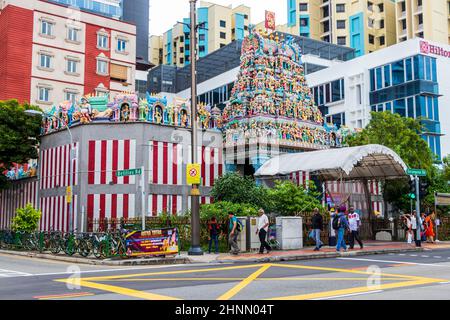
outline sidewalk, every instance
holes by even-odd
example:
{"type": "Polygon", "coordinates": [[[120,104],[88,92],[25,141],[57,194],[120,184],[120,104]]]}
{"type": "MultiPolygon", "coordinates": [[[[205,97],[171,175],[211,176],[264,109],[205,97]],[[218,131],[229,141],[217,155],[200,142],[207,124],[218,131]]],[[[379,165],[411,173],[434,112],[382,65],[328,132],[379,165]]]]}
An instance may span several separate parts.
{"type": "Polygon", "coordinates": [[[355,256],[411,252],[419,252],[431,250],[446,249],[450,249],[450,242],[441,242],[434,244],[429,244],[423,243],[420,249],[402,242],[387,242],[367,241],[363,250],[360,250],[358,245],[354,250],[346,252],[337,253],[334,247],[323,247],[320,252],[313,251],[314,247],[306,248],[301,250],[283,251],[276,251],[269,254],[260,255],[256,253],[243,253],[237,256],[226,254],[215,255],[213,254],[206,254],[202,256],[188,256],[186,252],[183,252],[179,255],[171,257],[158,258],[125,259],[121,260],[109,259],[101,260],[93,258],[84,258],[77,256],[70,257],[65,255],[54,255],[45,253],[9,251],[5,250],[0,250],[0,254],[3,254],[59,261],[68,263],[110,266],[162,265],[169,264],[216,263],[244,263],[267,262],[294,261],[355,256]]]}

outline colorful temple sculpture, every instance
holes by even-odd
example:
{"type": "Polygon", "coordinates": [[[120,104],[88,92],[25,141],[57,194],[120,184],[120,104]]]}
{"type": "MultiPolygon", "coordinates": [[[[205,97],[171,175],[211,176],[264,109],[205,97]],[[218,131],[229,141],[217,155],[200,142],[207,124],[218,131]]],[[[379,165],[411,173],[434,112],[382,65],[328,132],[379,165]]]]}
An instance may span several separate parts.
{"type": "Polygon", "coordinates": [[[310,88],[307,85],[301,60],[301,51],[299,46],[290,39],[285,40],[272,36],[268,37],[251,30],[250,35],[243,41],[241,59],[241,68],[234,86],[230,103],[225,109],[222,117],[225,136],[225,148],[244,144],[247,148],[252,140],[258,140],[263,139],[269,144],[283,148],[288,152],[295,152],[309,150],[316,150],[343,146],[345,133],[333,126],[324,125],[323,116],[313,100],[310,88]]]}
{"type": "MultiPolygon", "coordinates": [[[[114,122],[118,123],[131,122],[145,122],[155,124],[188,128],[191,124],[191,117],[190,104],[189,100],[175,98],[173,104],[168,104],[167,98],[156,95],[151,95],[147,93],[145,99],[139,99],[136,93],[129,92],[125,92],[115,96],[111,103],[108,96],[88,96],[82,97],[78,103],[74,103],[66,101],[59,104],[59,106],[53,106],[51,110],[46,113],[43,119],[42,134],[47,134],[64,129],[67,125],[69,127],[80,124],[87,124],[95,122],[114,122]]],[[[200,104],[198,107],[198,121],[200,129],[221,129],[221,111],[217,108],[212,108],[208,105],[200,104]]]]}

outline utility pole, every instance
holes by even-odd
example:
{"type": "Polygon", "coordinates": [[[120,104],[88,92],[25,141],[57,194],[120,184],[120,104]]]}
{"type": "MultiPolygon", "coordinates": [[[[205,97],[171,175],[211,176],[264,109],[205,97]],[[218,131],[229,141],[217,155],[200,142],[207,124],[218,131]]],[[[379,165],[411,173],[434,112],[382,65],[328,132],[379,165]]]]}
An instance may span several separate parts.
{"type": "MultiPolygon", "coordinates": [[[[197,90],[196,69],[197,47],[197,36],[196,13],[196,4],[197,0],[189,0],[190,4],[190,37],[191,53],[190,57],[191,69],[191,126],[192,130],[191,141],[192,163],[198,163],[198,155],[197,150],[198,146],[197,127],[197,90]]],[[[191,246],[188,253],[190,255],[199,256],[197,255],[204,255],[200,245],[200,224],[199,201],[200,192],[198,185],[192,185],[191,196],[191,246]]]]}
{"type": "Polygon", "coordinates": [[[416,232],[417,240],[416,245],[417,247],[421,247],[421,225],[420,220],[421,222],[420,211],[420,181],[419,176],[415,176],[414,179],[415,179],[416,191],[416,212],[417,228],[416,232]]]}

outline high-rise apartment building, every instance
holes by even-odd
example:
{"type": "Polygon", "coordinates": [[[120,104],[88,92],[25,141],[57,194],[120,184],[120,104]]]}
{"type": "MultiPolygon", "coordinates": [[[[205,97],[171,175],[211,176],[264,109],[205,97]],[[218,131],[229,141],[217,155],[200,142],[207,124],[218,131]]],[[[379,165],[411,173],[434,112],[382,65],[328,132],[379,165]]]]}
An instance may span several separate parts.
{"type": "Polygon", "coordinates": [[[396,30],[395,3],[391,0],[362,0],[358,1],[350,0],[287,0],[288,6],[288,18],[287,29],[290,33],[336,44],[348,46],[354,48],[356,56],[363,55],[391,45],[396,43],[396,30]]]}
{"type": "MultiPolygon", "coordinates": [[[[248,33],[250,21],[250,8],[243,5],[234,8],[231,6],[224,6],[207,2],[201,2],[197,12],[198,23],[203,25],[199,28],[198,35],[198,53],[199,57],[203,57],[212,52],[225,46],[234,40],[243,39],[248,33]]],[[[191,23],[189,18],[185,18],[182,22],[177,23],[160,37],[156,36],[151,37],[150,47],[151,59],[154,64],[162,48],[162,63],[168,65],[182,67],[189,63],[191,54],[190,39],[190,28],[187,26],[191,23]]]]}
{"type": "Polygon", "coordinates": [[[397,41],[400,42],[417,37],[423,38],[430,41],[435,41],[443,44],[450,43],[450,0],[396,0],[396,7],[397,41]]]}
{"type": "Polygon", "coordinates": [[[84,11],[68,10],[66,7],[42,0],[3,0],[0,5],[0,100],[15,99],[48,109],[63,101],[79,101],[81,96],[89,94],[100,95],[109,94],[112,99],[117,93],[135,90],[136,64],[136,27],[129,23],[84,11]]]}

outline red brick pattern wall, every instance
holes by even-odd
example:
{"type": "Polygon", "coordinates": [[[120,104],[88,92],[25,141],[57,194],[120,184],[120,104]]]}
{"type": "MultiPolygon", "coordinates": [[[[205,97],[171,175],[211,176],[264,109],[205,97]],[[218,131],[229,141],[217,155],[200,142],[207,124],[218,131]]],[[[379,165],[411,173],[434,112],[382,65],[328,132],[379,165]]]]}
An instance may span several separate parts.
{"type": "Polygon", "coordinates": [[[10,5],[0,12],[0,100],[17,99],[21,102],[29,102],[31,93],[32,46],[33,36],[33,11],[10,5]]]}

